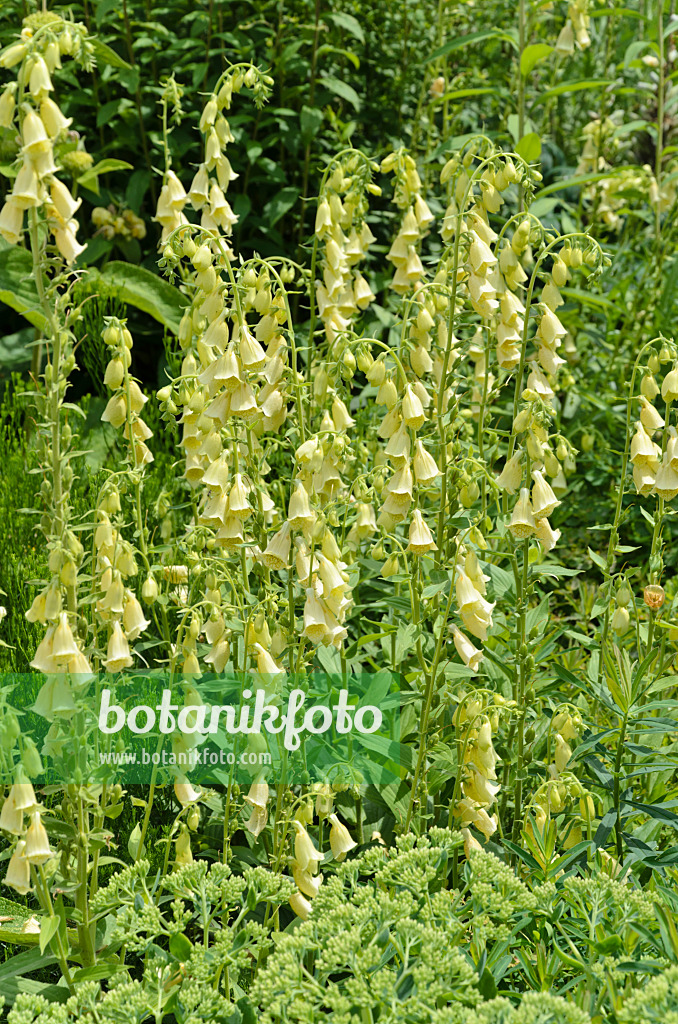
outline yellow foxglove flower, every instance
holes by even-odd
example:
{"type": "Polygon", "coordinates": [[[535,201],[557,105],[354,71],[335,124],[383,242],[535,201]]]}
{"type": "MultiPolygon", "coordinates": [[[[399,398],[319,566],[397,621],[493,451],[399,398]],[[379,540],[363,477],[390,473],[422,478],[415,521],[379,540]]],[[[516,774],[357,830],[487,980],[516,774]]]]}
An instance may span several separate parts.
{"type": "Polygon", "coordinates": [[[133,665],[133,660],[131,656],[127,639],[123,632],[119,621],[115,620],[113,624],[113,629],[108,642],[107,655],[103,662],[103,664],[107,672],[118,672],[133,665]]]}
{"type": "Polygon", "coordinates": [[[43,864],[54,854],[50,847],[47,833],[41,822],[40,812],[36,810],[31,813],[30,818],[30,824],[26,836],[26,844],[24,855],[27,860],[30,864],[43,864]]]}
{"type": "Polygon", "coordinates": [[[19,840],[10,859],[4,881],[5,885],[9,886],[21,895],[25,895],[31,890],[30,879],[30,863],[25,855],[26,845],[26,840],[19,840]]]}
{"type": "Polygon", "coordinates": [[[41,101],[40,106],[40,117],[51,139],[55,139],[60,133],[70,127],[72,123],[72,118],[66,118],[63,114],[59,107],[49,96],[45,96],[41,101]]]}
{"type": "Polygon", "coordinates": [[[639,420],[636,425],[636,431],[631,441],[630,458],[634,465],[646,464],[653,468],[658,464],[658,460],[661,453],[659,447],[652,440],[650,435],[639,420]]]}
{"type": "Polygon", "coordinates": [[[415,392],[412,386],[408,384],[406,388],[402,403],[402,415],[405,422],[408,427],[414,430],[418,430],[424,424],[426,417],[420,398],[415,392]]]}
{"type": "Polygon", "coordinates": [[[8,244],[13,245],[17,244],[20,240],[22,236],[23,224],[23,208],[16,204],[10,196],[5,202],[0,213],[0,234],[8,244]]]}
{"type": "Polygon", "coordinates": [[[535,519],[535,534],[544,552],[547,553],[553,549],[557,543],[561,535],[561,531],[552,529],[547,518],[535,519]]]}
{"type": "Polygon", "coordinates": [[[39,99],[53,90],[53,86],[47,66],[42,56],[38,56],[34,57],[29,77],[29,88],[31,95],[34,99],[39,99]]]}
{"type": "Polygon", "coordinates": [[[467,860],[473,852],[482,851],[482,846],[473,836],[467,827],[463,827],[460,831],[464,839],[464,852],[467,860]]]}
{"type": "Polygon", "coordinates": [[[522,467],[522,451],[517,451],[506,463],[502,471],[497,479],[497,483],[500,488],[512,494],[519,489],[523,478],[522,467]]]}
{"type": "Polygon", "coordinates": [[[328,819],[331,823],[330,835],[329,838],[331,850],[335,860],[340,861],[344,860],[348,852],[357,847],[357,843],[352,839],[346,827],[339,819],[336,814],[332,813],[328,819]]]}
{"type": "Polygon", "coordinates": [[[323,880],[323,874],[313,875],[306,871],[302,871],[297,862],[292,862],[292,872],[295,884],[303,895],[312,898],[317,895],[323,880]]]}
{"type": "Polygon", "coordinates": [[[324,641],[329,631],[326,612],[313,587],[306,590],[306,600],[304,608],[304,626],[302,635],[306,636],[313,644],[318,644],[324,641]]]}
{"type": "Polygon", "coordinates": [[[514,508],[508,528],[516,540],[522,540],[535,534],[535,519],[530,500],[530,492],[528,488],[521,488],[519,497],[514,508]]]}
{"type": "Polygon", "coordinates": [[[78,654],[79,652],[68,621],[68,613],[62,612],[59,617],[59,622],[54,633],[52,644],[52,656],[61,663],[68,660],[78,654]]]}
{"type": "Polygon", "coordinates": [[[564,772],[572,755],[572,750],[561,734],[556,734],[556,747],[554,757],[554,762],[559,773],[564,772]]]}
{"type": "Polygon", "coordinates": [[[414,476],[417,483],[425,485],[431,483],[441,475],[440,471],[435,460],[424,447],[420,439],[416,439],[415,446],[413,464],[414,476]]]}
{"type": "Polygon", "coordinates": [[[648,464],[635,464],[633,470],[633,478],[637,493],[646,496],[652,492],[655,482],[655,472],[648,464]]]}
{"type": "Polygon", "coordinates": [[[407,551],[417,555],[422,555],[432,550],[437,550],[437,546],[434,542],[429,528],[424,520],[420,510],[416,508],[412,514],[409,530],[409,541],[407,551]]]}
{"type": "Polygon", "coordinates": [[[549,516],[560,503],[552,489],[539,470],[533,470],[532,475],[534,483],[532,490],[532,507],[535,518],[540,519],[549,516]]]}
{"type": "Polygon", "coordinates": [[[672,467],[670,461],[667,461],[665,454],[663,462],[657,469],[654,486],[654,493],[664,500],[671,500],[678,495],[678,474],[672,467]]]}
{"type": "Polygon", "coordinates": [[[16,177],[11,196],[13,204],[22,210],[41,205],[40,187],[37,175],[33,164],[27,159],[22,165],[16,177]]]}
{"type": "Polygon", "coordinates": [[[181,831],[175,842],[175,864],[178,866],[186,866],[193,863],[193,857],[191,847],[190,833],[186,827],[183,825],[181,831]]]}
{"type": "Polygon", "coordinates": [[[289,902],[291,908],[298,917],[305,921],[308,920],[312,910],[312,905],[300,892],[296,892],[290,897],[289,902]]]}
{"type": "Polygon", "coordinates": [[[248,795],[245,798],[245,802],[251,806],[252,810],[251,816],[245,824],[245,828],[257,838],[267,823],[268,814],[267,805],[269,797],[269,788],[266,782],[256,782],[251,785],[248,795]]]}
{"type": "Polygon", "coordinates": [[[650,435],[657,430],[664,426],[664,420],[655,408],[648,401],[643,395],[640,396],[641,406],[640,421],[650,435]]]}
{"type": "Polygon", "coordinates": [[[174,789],[175,797],[183,809],[197,802],[201,796],[200,791],[196,790],[187,779],[179,780],[174,783],[174,789]]]}
{"type": "Polygon", "coordinates": [[[482,651],[476,648],[463,632],[453,625],[451,628],[455,647],[457,652],[465,665],[470,668],[473,672],[477,671],[483,657],[482,651]]]}
{"type": "Polygon", "coordinates": [[[261,557],[264,565],[273,570],[281,570],[287,568],[289,564],[289,560],[291,541],[291,523],[286,521],[281,528],[270,540],[266,548],[261,557]]]}
{"type": "Polygon", "coordinates": [[[296,830],[295,845],[295,858],[300,870],[315,875],[318,869],[318,864],[324,860],[324,855],[318,851],[303,825],[298,821],[294,819],[293,824],[296,830]]]}
{"type": "Polygon", "coordinates": [[[662,397],[665,402],[672,402],[678,400],[678,366],[674,366],[666,375],[663,381],[661,391],[662,397]]]}

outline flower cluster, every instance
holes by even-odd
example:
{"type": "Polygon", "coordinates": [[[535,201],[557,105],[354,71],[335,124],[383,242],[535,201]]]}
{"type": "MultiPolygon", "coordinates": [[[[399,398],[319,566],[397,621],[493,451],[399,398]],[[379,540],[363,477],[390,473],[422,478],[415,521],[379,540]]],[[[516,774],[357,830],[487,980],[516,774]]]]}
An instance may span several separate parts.
{"type": "Polygon", "coordinates": [[[357,267],[366,257],[368,248],[376,240],[365,218],[367,210],[366,194],[379,195],[381,190],[370,181],[374,166],[359,152],[351,151],[343,159],[338,159],[329,166],[319,198],[315,223],[315,237],[323,245],[319,265],[323,280],[315,281],[315,294],[319,314],[324,324],[327,341],[331,344],[348,328],[353,318],[368,307],[375,297],[370,286],[357,267]]]}
{"type": "Polygon", "coordinates": [[[43,865],[54,855],[49,843],[49,839],[41,818],[43,810],[38,803],[32,785],[24,775],[20,774],[17,780],[10,789],[0,811],[0,829],[17,838],[7,869],[4,880],[5,884],[24,897],[31,889],[31,866],[38,867],[43,865]]]}
{"type": "Polygon", "coordinates": [[[560,32],[555,47],[556,51],[559,57],[571,56],[575,51],[575,42],[583,50],[588,48],[592,44],[589,33],[590,17],[588,12],[589,0],[572,0],[568,7],[568,18],[560,32]]]}
{"type": "Polygon", "coordinates": [[[665,501],[671,500],[678,495],[678,431],[668,423],[671,403],[678,400],[678,364],[674,361],[671,369],[665,373],[660,389],[654,375],[659,372],[661,363],[675,360],[675,351],[666,343],[659,355],[652,353],[647,370],[641,381],[640,393],[637,399],[640,403],[640,412],[630,449],[630,457],[633,467],[633,478],[637,493],[646,496],[652,494],[665,501]],[[662,417],[652,402],[660,395],[666,404],[666,418],[662,417]],[[652,438],[661,430],[661,444],[657,444],[652,438]]]}
{"type": "Polygon", "coordinates": [[[57,176],[58,170],[54,157],[54,145],[64,137],[72,121],[65,117],[51,95],[54,90],[51,75],[61,67],[61,57],[69,56],[82,64],[88,62],[85,26],[66,21],[56,15],[36,15],[33,24],[27,18],[22,33],[22,41],[6,49],[0,56],[0,66],[8,68],[20,64],[18,82],[6,87],[0,99],[0,126],[11,127],[17,118],[21,149],[14,185],[0,212],[0,233],[8,243],[17,244],[22,237],[25,211],[42,211],[59,253],[67,263],[71,264],[85,248],[75,238],[78,225],[74,215],[81,204],[57,176]]]}
{"type": "Polygon", "coordinates": [[[386,257],[396,268],[391,287],[398,295],[405,295],[418,289],[424,279],[425,271],[418,252],[418,247],[435,220],[421,193],[422,185],[415,162],[409,153],[401,149],[390,154],[381,163],[381,173],[395,173],[394,203],[403,213],[398,232],[386,257]]]}
{"type": "Polygon", "coordinates": [[[146,227],[143,220],[131,210],[127,209],[118,212],[115,206],[111,204],[107,207],[95,207],[92,211],[91,216],[92,222],[97,229],[96,235],[108,240],[118,237],[125,239],[143,239],[146,235],[146,227]]]}
{"type": "Polygon", "coordinates": [[[479,690],[464,698],[456,709],[453,720],[463,749],[461,784],[461,796],[453,808],[454,814],[465,828],[472,824],[488,839],[497,829],[497,816],[489,813],[497,798],[500,788],[496,773],[497,755],[492,742],[492,734],[498,723],[498,708],[504,700],[498,695],[479,690]],[[491,710],[484,706],[487,701],[496,706],[491,710]]]}

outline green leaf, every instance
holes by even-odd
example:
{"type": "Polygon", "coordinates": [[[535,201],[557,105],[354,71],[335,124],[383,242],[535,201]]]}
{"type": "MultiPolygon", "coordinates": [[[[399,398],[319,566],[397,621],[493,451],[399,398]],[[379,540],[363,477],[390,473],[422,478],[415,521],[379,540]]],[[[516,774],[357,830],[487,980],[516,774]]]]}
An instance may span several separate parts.
{"type": "Polygon", "coordinates": [[[128,852],[131,858],[136,861],[141,843],[141,827],[138,821],[129,837],[127,845],[128,852]]]}
{"type": "Polygon", "coordinates": [[[169,946],[170,953],[178,959],[182,961],[188,959],[192,952],[193,948],[192,944],[188,938],[182,933],[175,933],[170,937],[169,946]]]}
{"type": "Polygon", "coordinates": [[[120,965],[107,963],[101,963],[77,970],[73,973],[73,980],[77,982],[92,981],[100,981],[110,977],[113,974],[125,968],[120,965]]]}
{"type": "Polygon", "coordinates": [[[24,316],[35,326],[43,330],[46,322],[44,315],[40,309],[40,300],[33,279],[33,269],[31,256],[25,249],[7,243],[0,239],[0,300],[24,316]]]}
{"type": "Polygon", "coordinates": [[[99,175],[118,170],[132,170],[134,166],[126,161],[110,158],[98,162],[77,179],[79,185],[90,189],[98,193],[98,179],[99,175]]]}
{"type": "Polygon", "coordinates": [[[469,34],[464,36],[451,39],[436,50],[422,61],[423,64],[436,60],[460,48],[492,38],[508,42],[516,49],[518,48],[516,40],[513,34],[495,29],[491,29],[469,34]]]}
{"type": "Polygon", "coordinates": [[[295,205],[299,196],[299,189],[293,186],[289,186],[282,189],[273,199],[268,202],[264,208],[262,216],[265,226],[272,227],[295,205]]]}
{"type": "Polygon", "coordinates": [[[45,915],[41,918],[40,922],[39,945],[40,951],[42,954],[58,930],[59,924],[59,919],[56,915],[50,916],[45,915]]]}
{"type": "Polygon", "coordinates": [[[535,195],[535,200],[549,195],[555,192],[596,182],[614,175],[616,171],[629,169],[627,168],[621,168],[613,169],[605,173],[601,173],[572,176],[557,182],[551,184],[538,191],[535,195]]]}
{"type": "Polygon", "coordinates": [[[444,98],[448,100],[453,100],[465,98],[478,95],[493,94],[499,91],[493,87],[477,87],[457,90],[445,93],[444,98]]]}
{"type": "Polygon", "coordinates": [[[27,368],[31,363],[31,348],[35,334],[31,327],[27,327],[15,333],[0,337],[0,366],[8,370],[19,370],[27,368]]]}
{"type": "Polygon", "coordinates": [[[318,132],[323,122],[324,115],[322,109],[303,105],[300,114],[300,124],[302,140],[307,146],[318,132]]]}
{"type": "Polygon", "coordinates": [[[94,54],[97,59],[97,62],[107,64],[112,67],[122,69],[131,70],[131,65],[122,58],[109,46],[98,38],[90,38],[89,43],[94,54]]]}
{"type": "MultiPolygon", "coordinates": [[[[8,957],[0,966],[0,991],[6,995],[6,987],[10,981],[15,980],[27,973],[47,967],[56,962],[56,957],[49,955],[45,956],[36,949],[19,953],[8,957]]],[[[37,943],[37,934],[29,937],[37,943]]],[[[22,907],[23,912],[27,912],[27,908],[22,907]]],[[[0,904],[4,903],[9,901],[0,900],[0,904]]],[[[5,939],[1,941],[15,941],[5,939]]]]}
{"type": "Polygon", "coordinates": [[[554,50],[553,46],[543,43],[538,43],[525,47],[520,58],[520,71],[523,77],[527,77],[536,65],[538,63],[547,58],[554,50]]]}
{"type": "MultiPolygon", "coordinates": [[[[19,943],[29,945],[37,943],[38,937],[36,933],[26,933],[22,932],[25,923],[33,916],[33,912],[28,908],[0,896],[0,918],[8,919],[0,921],[0,943],[19,943]]],[[[4,964],[0,968],[0,982],[2,982],[4,964]]],[[[0,992],[2,989],[2,984],[0,984],[0,992]]]]}
{"type": "Polygon", "coordinates": [[[330,91],[352,105],[356,112],[360,112],[362,102],[360,97],[354,88],[344,81],[334,77],[328,76],[321,79],[321,84],[330,91]]]}
{"type": "Polygon", "coordinates": [[[541,155],[541,141],[539,135],[535,132],[525,134],[516,147],[516,153],[524,159],[528,163],[532,163],[538,161],[541,155]]]}
{"type": "Polygon", "coordinates": [[[328,21],[332,22],[339,27],[344,29],[361,42],[365,43],[365,38],[363,29],[359,21],[353,15],[343,12],[333,12],[326,15],[328,21]]]}
{"type": "Polygon", "coordinates": [[[95,283],[97,274],[110,285],[117,287],[121,300],[147,313],[168,328],[172,333],[177,334],[186,299],[179,290],[145,268],[119,261],[111,261],[100,271],[90,270],[89,274],[94,277],[95,283]]]}
{"type": "Polygon", "coordinates": [[[574,93],[586,90],[600,89],[613,83],[607,79],[591,79],[574,82],[566,82],[547,90],[538,97],[535,101],[535,105],[540,104],[551,98],[570,93],[574,93]]]}
{"type": "Polygon", "coordinates": [[[597,565],[604,573],[607,568],[607,564],[604,558],[596,553],[589,547],[587,549],[589,556],[596,566],[597,565]]]}
{"type": "Polygon", "coordinates": [[[396,633],[395,658],[396,666],[401,663],[405,654],[414,646],[417,634],[417,626],[411,622],[407,624],[399,626],[396,633]]]}

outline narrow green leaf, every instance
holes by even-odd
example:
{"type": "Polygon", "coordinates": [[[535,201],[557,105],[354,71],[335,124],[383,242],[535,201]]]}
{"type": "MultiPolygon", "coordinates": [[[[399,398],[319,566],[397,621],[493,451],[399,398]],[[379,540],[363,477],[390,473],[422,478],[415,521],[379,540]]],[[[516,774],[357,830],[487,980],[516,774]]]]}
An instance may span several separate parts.
{"type": "Polygon", "coordinates": [[[514,49],[518,48],[517,41],[513,34],[494,29],[490,29],[451,39],[436,50],[421,62],[425,64],[443,57],[456,50],[463,47],[492,38],[510,43],[514,49]]]}
{"type": "Polygon", "coordinates": [[[535,101],[535,105],[540,104],[552,98],[563,95],[588,90],[598,89],[612,84],[611,80],[607,79],[592,79],[575,82],[566,82],[547,90],[538,97],[535,101]]]}

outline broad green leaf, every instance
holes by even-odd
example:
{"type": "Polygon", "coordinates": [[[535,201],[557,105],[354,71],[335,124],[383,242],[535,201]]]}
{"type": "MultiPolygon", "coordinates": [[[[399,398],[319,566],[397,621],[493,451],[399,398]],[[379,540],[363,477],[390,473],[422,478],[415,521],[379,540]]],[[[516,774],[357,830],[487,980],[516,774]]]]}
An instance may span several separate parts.
{"type": "Polygon", "coordinates": [[[363,29],[357,18],[350,14],[341,12],[333,12],[326,15],[327,20],[332,22],[339,27],[344,29],[361,42],[365,43],[365,37],[363,29]]]}
{"type": "Polygon", "coordinates": [[[17,370],[24,369],[30,365],[34,335],[34,330],[29,326],[15,333],[0,338],[0,366],[8,370],[17,370]]]}
{"type": "Polygon", "coordinates": [[[516,147],[516,153],[524,159],[528,163],[533,163],[539,160],[541,153],[541,141],[539,136],[536,132],[532,132],[525,135],[520,141],[516,147]]]}
{"type": "MultiPolygon", "coordinates": [[[[122,58],[109,46],[98,38],[90,38],[89,43],[90,44],[98,63],[103,63],[115,68],[131,70],[131,65],[122,58]]],[[[117,0],[113,6],[117,8],[117,0]]]]}
{"type": "Polygon", "coordinates": [[[265,225],[269,227],[273,227],[295,204],[299,196],[299,189],[293,186],[290,186],[283,189],[271,200],[266,204],[263,211],[262,218],[265,225]]]}
{"type": "Polygon", "coordinates": [[[302,139],[305,145],[308,145],[318,132],[322,125],[324,116],[322,109],[315,107],[311,107],[303,105],[300,114],[300,126],[302,139]]]}
{"type": "Polygon", "coordinates": [[[174,334],[178,333],[179,323],[187,300],[179,290],[145,268],[119,261],[111,261],[100,271],[89,270],[95,281],[97,273],[110,285],[117,287],[121,300],[147,313],[165,326],[174,334]]]}
{"type": "Polygon", "coordinates": [[[134,166],[126,161],[110,158],[98,162],[77,179],[80,186],[90,189],[98,193],[98,177],[103,174],[113,171],[120,170],[132,170],[134,166]]]}
{"type": "Polygon", "coordinates": [[[404,656],[415,644],[417,633],[417,626],[411,622],[405,625],[400,625],[397,630],[396,635],[395,656],[396,666],[402,662],[404,656]]]}
{"type": "Polygon", "coordinates": [[[623,68],[629,68],[632,62],[636,60],[643,51],[650,48],[657,51],[656,45],[647,40],[636,40],[629,45],[625,52],[623,63],[623,68]]]}
{"type": "Polygon", "coordinates": [[[31,257],[27,250],[7,243],[0,239],[0,300],[22,315],[31,323],[42,330],[45,326],[45,317],[40,308],[40,300],[32,277],[33,269],[31,257]]]}
{"type": "Polygon", "coordinates": [[[59,924],[59,918],[55,915],[51,917],[46,915],[40,919],[39,945],[41,953],[43,953],[58,930],[59,924]]]}
{"type": "MultiPolygon", "coordinates": [[[[38,944],[38,934],[21,932],[26,923],[33,915],[33,910],[0,896],[0,943],[14,943],[28,945],[38,944]]],[[[0,991],[2,991],[2,972],[5,965],[0,966],[0,991]]]]}
{"type": "Polygon", "coordinates": [[[354,88],[342,80],[331,76],[321,78],[321,84],[330,91],[353,106],[357,113],[361,110],[362,100],[354,88]]]}
{"type": "Polygon", "coordinates": [[[326,44],[320,47],[317,52],[317,58],[320,59],[330,54],[342,56],[349,60],[352,65],[358,70],[360,66],[360,61],[356,54],[351,51],[326,44]]]}
{"type": "Polygon", "coordinates": [[[523,77],[527,77],[536,65],[538,63],[546,59],[554,50],[553,46],[543,43],[538,43],[525,47],[520,58],[520,71],[523,77]]]}

